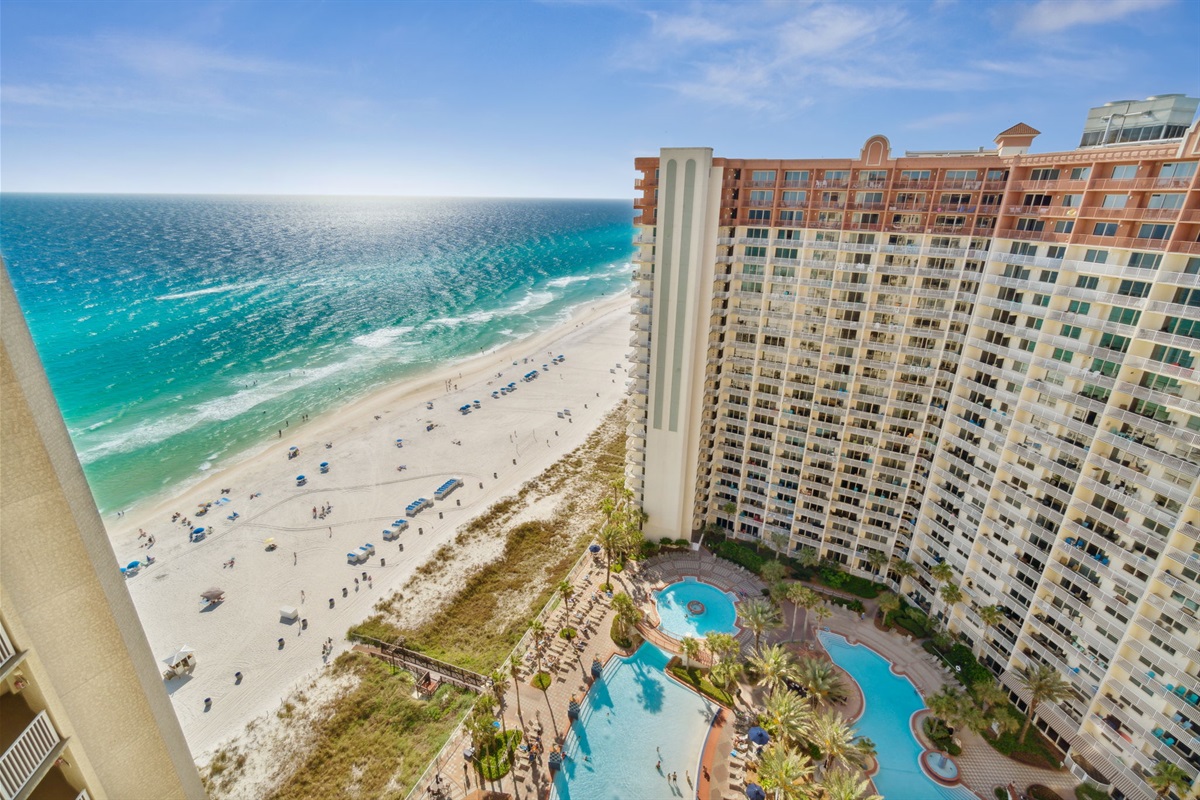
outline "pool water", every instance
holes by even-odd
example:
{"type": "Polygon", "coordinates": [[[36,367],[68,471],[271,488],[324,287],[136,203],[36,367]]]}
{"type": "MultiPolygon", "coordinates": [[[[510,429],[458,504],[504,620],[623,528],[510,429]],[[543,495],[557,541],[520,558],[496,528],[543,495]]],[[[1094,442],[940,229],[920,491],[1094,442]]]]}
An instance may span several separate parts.
{"type": "MultiPolygon", "coordinates": [[[[646,642],[630,658],[614,657],[609,660],[600,679],[594,683],[581,703],[581,718],[573,723],[564,748],[567,758],[554,779],[552,800],[679,800],[680,796],[693,797],[685,779],[685,771],[695,781],[701,750],[718,706],[667,677],[664,671],[669,656],[646,642]],[[678,772],[678,785],[667,782],[665,773],[678,772]],[[662,772],[655,768],[661,753],[662,772]]],[[[565,720],[565,709],[555,710],[565,720]]]]}
{"type": "Polygon", "coordinates": [[[661,630],[676,639],[687,637],[701,638],[712,632],[733,634],[737,632],[735,603],[733,597],[715,587],[692,578],[685,578],[681,581],[670,585],[655,594],[661,630]],[[687,606],[692,600],[703,604],[703,612],[691,613],[687,606]]]}
{"type": "Polygon", "coordinates": [[[851,675],[859,685],[866,699],[864,713],[855,725],[859,733],[871,739],[876,746],[879,771],[873,778],[877,791],[888,800],[977,800],[976,796],[964,787],[943,787],[924,774],[918,760],[923,748],[913,736],[909,724],[912,714],[926,706],[909,680],[892,672],[890,662],[865,645],[852,645],[842,636],[823,631],[817,634],[833,661],[851,675]]]}

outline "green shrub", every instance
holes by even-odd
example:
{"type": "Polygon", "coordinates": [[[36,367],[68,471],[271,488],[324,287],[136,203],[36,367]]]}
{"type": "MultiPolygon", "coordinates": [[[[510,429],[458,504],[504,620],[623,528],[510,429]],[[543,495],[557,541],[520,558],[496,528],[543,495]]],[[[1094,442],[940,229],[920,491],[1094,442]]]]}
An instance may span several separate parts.
{"type": "Polygon", "coordinates": [[[757,574],[765,562],[764,558],[750,548],[737,542],[726,540],[718,545],[716,549],[716,555],[741,566],[757,574]]]}
{"type": "Polygon", "coordinates": [[[1009,800],[1008,791],[1003,787],[998,786],[994,788],[994,794],[997,800],[1009,800]]]}
{"type": "Polygon", "coordinates": [[[969,687],[980,681],[991,677],[991,673],[984,666],[979,663],[968,647],[962,644],[955,644],[945,655],[946,660],[953,666],[961,668],[955,670],[957,676],[961,683],[969,687]]]}
{"type": "Polygon", "coordinates": [[[818,591],[817,593],[829,602],[847,608],[856,613],[862,613],[866,610],[864,604],[859,600],[832,595],[818,591]]]}
{"type": "Polygon", "coordinates": [[[1075,789],[1075,794],[1076,800],[1109,800],[1110,795],[1097,787],[1087,783],[1079,784],[1075,789]]]}
{"type": "Polygon", "coordinates": [[[668,536],[664,536],[660,538],[659,543],[661,545],[668,545],[672,543],[672,538],[668,536]]]}
{"type": "Polygon", "coordinates": [[[819,572],[822,582],[831,588],[839,589],[848,581],[851,576],[842,571],[835,565],[826,563],[819,568],[819,572]]]}
{"type": "Polygon", "coordinates": [[[900,614],[898,611],[893,620],[894,624],[906,630],[918,638],[927,638],[929,634],[928,629],[922,624],[908,616],[900,614]]]}
{"type": "Polygon", "coordinates": [[[531,681],[531,686],[539,690],[544,691],[549,688],[553,681],[552,676],[548,673],[544,672],[540,672],[535,674],[531,681]]]}
{"type": "Polygon", "coordinates": [[[610,570],[612,574],[620,574],[624,568],[622,564],[618,563],[613,563],[610,570]]]}
{"type": "Polygon", "coordinates": [[[684,538],[679,538],[674,541],[674,545],[682,547],[689,547],[690,543],[688,539],[684,538]]]}
{"type": "Polygon", "coordinates": [[[882,585],[861,577],[842,573],[844,580],[840,588],[862,598],[869,599],[874,599],[887,588],[882,585]]]}
{"type": "Polygon", "coordinates": [[[700,693],[731,709],[734,704],[734,699],[729,693],[711,683],[706,672],[694,666],[685,668],[676,662],[673,666],[669,664],[668,669],[671,674],[700,693]]]}
{"type": "Polygon", "coordinates": [[[478,768],[485,780],[496,781],[508,774],[512,765],[509,759],[509,749],[516,747],[522,737],[522,732],[518,730],[507,731],[508,747],[505,743],[505,738],[503,734],[497,736],[490,742],[482,747],[478,754],[478,768]]]}
{"type": "Polygon", "coordinates": [[[1062,797],[1048,787],[1040,784],[1033,784],[1028,787],[1027,793],[1032,800],[1062,800],[1062,797]]]}

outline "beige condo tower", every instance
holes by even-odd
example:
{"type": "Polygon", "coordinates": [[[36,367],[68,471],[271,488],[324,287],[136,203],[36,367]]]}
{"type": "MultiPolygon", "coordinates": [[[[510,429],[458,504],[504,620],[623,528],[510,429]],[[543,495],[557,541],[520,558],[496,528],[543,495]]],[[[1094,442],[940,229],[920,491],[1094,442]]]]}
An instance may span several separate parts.
{"type": "Polygon", "coordinates": [[[150,800],[205,797],[205,792],[165,690],[106,533],[4,269],[0,263],[0,681],[0,800],[44,799],[49,800],[150,800]]]}
{"type": "Polygon", "coordinates": [[[1074,690],[1068,701],[1039,707],[1039,728],[1064,751],[1071,771],[1136,799],[1154,796],[1144,779],[1158,761],[1173,762],[1194,779],[1200,769],[1200,422],[1200,148],[1196,98],[1168,95],[1093,108],[1075,151],[1030,153],[1037,130],[1021,123],[999,133],[991,150],[893,154],[886,138],[874,135],[852,158],[725,159],[704,148],[669,148],[634,163],[638,171],[627,483],[647,515],[646,536],[656,539],[719,532],[795,553],[809,547],[855,574],[886,582],[945,623],[994,671],[1024,709],[1015,669],[1038,661],[1060,670],[1074,690]],[[947,605],[930,570],[949,564],[964,600],[947,605]],[[915,564],[916,576],[903,579],[886,567],[894,559],[915,564]],[[994,604],[1004,615],[999,624],[985,626],[977,610],[994,604]]]}

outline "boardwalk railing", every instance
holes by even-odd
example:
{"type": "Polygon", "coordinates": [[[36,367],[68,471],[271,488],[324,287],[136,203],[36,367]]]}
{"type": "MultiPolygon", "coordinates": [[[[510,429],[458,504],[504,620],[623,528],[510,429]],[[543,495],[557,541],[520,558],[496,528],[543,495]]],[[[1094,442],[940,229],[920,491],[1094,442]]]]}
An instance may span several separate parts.
{"type": "Polygon", "coordinates": [[[364,636],[355,636],[354,639],[375,652],[369,653],[385,660],[395,668],[405,669],[419,676],[424,672],[436,673],[441,680],[471,691],[482,692],[490,690],[492,683],[490,678],[454,665],[439,660],[417,651],[409,649],[398,643],[390,643],[364,636]]]}

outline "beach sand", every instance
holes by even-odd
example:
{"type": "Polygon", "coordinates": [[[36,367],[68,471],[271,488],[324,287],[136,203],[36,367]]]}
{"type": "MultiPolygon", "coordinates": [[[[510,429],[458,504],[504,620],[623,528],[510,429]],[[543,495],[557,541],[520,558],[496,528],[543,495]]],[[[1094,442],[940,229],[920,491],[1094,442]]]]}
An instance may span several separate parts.
{"type": "MultiPolygon", "coordinates": [[[[197,666],[191,676],[164,681],[194,756],[202,762],[253,719],[276,708],[296,686],[306,684],[350,644],[343,639],[348,628],[374,613],[374,603],[400,588],[423,562],[463,525],[578,446],[625,394],[629,294],[604,299],[556,328],[410,382],[387,388],[334,412],[289,427],[266,449],[187,488],[179,495],[109,521],[110,537],[121,565],[151,555],[156,559],[127,581],[155,657],[161,659],[183,644],[196,649],[197,666]],[[384,542],[380,534],[418,497],[433,499],[434,490],[452,476],[464,480],[464,486],[415,517],[397,542],[384,542]],[[175,511],[211,532],[203,541],[191,543],[185,526],[170,519],[175,511]],[[359,566],[348,565],[346,554],[370,542],[376,554],[359,566]],[[210,588],[223,589],[226,600],[206,608],[199,595],[210,588]],[[281,622],[280,608],[295,607],[306,624],[281,622]],[[517,391],[493,400],[491,391],[516,381],[517,391]],[[536,380],[522,383],[521,375],[550,363],[536,380]],[[482,407],[462,416],[458,407],[477,399],[482,407]],[[323,644],[332,637],[334,646],[329,658],[322,657],[323,644]],[[194,515],[201,503],[215,503],[204,516],[194,515]],[[139,529],[156,538],[147,549],[139,529]],[[560,353],[567,357],[560,366],[549,362],[560,353]],[[299,447],[299,457],[287,458],[290,447],[299,447]],[[320,462],[330,463],[328,474],[320,474],[320,462]],[[273,538],[277,548],[267,552],[266,539],[273,538]],[[312,513],[333,506],[323,519],[312,513]]],[[[483,541],[475,561],[482,564],[497,554],[483,541]]]]}

